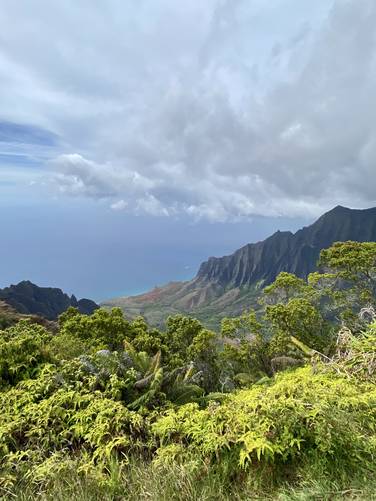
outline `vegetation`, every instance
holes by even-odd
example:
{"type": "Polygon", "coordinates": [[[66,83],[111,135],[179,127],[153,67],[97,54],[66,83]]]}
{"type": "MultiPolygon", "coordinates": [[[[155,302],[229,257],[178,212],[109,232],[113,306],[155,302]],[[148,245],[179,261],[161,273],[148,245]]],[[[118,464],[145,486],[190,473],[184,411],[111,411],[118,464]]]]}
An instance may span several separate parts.
{"type": "Polygon", "coordinates": [[[376,491],[376,326],[374,309],[376,266],[376,244],[345,242],[324,250],[321,257],[322,273],[314,273],[305,281],[287,273],[281,273],[274,283],[264,289],[259,310],[246,312],[238,318],[224,318],[220,334],[209,331],[197,320],[179,315],[168,318],[165,330],[151,329],[141,317],[129,322],[117,308],[111,311],[97,310],[88,317],[71,308],[61,315],[57,333],[22,317],[17,323],[3,320],[0,337],[0,492],[4,499],[206,499],[373,499],[376,491]]]}

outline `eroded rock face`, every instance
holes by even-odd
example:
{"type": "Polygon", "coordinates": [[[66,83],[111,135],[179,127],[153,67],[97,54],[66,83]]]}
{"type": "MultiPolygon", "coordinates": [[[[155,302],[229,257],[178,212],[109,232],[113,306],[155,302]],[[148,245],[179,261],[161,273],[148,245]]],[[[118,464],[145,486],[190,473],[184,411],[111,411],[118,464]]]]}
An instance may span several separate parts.
{"type": "Polygon", "coordinates": [[[218,327],[220,317],[236,315],[255,305],[261,289],[274,281],[281,271],[291,272],[303,278],[316,269],[317,262],[321,250],[330,246],[337,241],[376,241],[376,208],[361,210],[355,210],[338,206],[322,216],[313,224],[300,230],[294,234],[290,232],[278,232],[261,242],[249,244],[230,255],[218,258],[212,257],[202,264],[195,278],[186,282],[175,282],[138,296],[118,298],[102,303],[106,307],[120,306],[127,316],[133,317],[142,314],[152,325],[162,325],[168,315],[180,313],[193,315],[203,321],[208,325],[218,327]],[[213,324],[209,324],[208,319],[217,318],[213,324]]]}
{"type": "Polygon", "coordinates": [[[58,316],[72,306],[78,309],[82,314],[90,314],[99,307],[95,302],[88,299],[77,300],[72,294],[71,298],[60,289],[56,288],[40,287],[29,281],[23,281],[18,284],[10,286],[0,290],[0,299],[10,305],[18,312],[24,314],[32,314],[41,316],[49,320],[56,320],[58,316]]]}
{"type": "Polygon", "coordinates": [[[354,240],[359,241],[376,241],[376,208],[361,210],[353,210],[338,206],[318,219],[315,223],[298,231],[294,234],[290,232],[277,232],[262,242],[246,245],[231,255],[220,258],[211,258],[201,265],[197,277],[204,280],[234,287],[250,286],[259,281],[266,285],[274,281],[277,275],[282,271],[291,272],[302,278],[306,278],[308,274],[315,270],[320,251],[338,241],[354,240]]]}

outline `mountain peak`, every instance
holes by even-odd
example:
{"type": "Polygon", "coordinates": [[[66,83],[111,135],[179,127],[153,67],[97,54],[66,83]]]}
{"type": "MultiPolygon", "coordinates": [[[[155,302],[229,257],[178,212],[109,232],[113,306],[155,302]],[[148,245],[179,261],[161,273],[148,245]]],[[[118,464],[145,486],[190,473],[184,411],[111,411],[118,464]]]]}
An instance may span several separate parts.
{"type": "Polygon", "coordinates": [[[0,300],[4,301],[11,306],[18,312],[24,314],[36,314],[50,320],[54,320],[70,306],[75,306],[81,313],[90,314],[99,307],[95,302],[87,299],[80,299],[78,302],[74,295],[70,297],[58,288],[40,287],[28,280],[24,280],[15,285],[10,286],[0,290],[0,300]]]}
{"type": "Polygon", "coordinates": [[[357,210],[355,209],[351,209],[347,207],[341,205],[337,205],[330,211],[328,212],[344,212],[353,210],[357,210]]]}
{"type": "Polygon", "coordinates": [[[212,259],[201,265],[198,276],[207,281],[213,281],[231,287],[237,287],[250,286],[261,281],[265,285],[272,282],[281,271],[288,271],[301,277],[305,277],[316,268],[316,264],[321,250],[330,246],[333,242],[350,240],[363,241],[369,241],[376,240],[376,208],[372,209],[357,210],[338,205],[330,211],[321,216],[317,221],[294,234],[288,231],[278,231],[262,242],[255,244],[250,244],[240,249],[233,254],[222,258],[212,259]]]}
{"type": "Polygon", "coordinates": [[[341,205],[337,205],[332,209],[325,213],[320,217],[325,217],[326,215],[333,214],[350,214],[354,215],[358,214],[367,215],[371,213],[376,213],[376,207],[373,207],[361,209],[357,209],[346,207],[341,205]]]}

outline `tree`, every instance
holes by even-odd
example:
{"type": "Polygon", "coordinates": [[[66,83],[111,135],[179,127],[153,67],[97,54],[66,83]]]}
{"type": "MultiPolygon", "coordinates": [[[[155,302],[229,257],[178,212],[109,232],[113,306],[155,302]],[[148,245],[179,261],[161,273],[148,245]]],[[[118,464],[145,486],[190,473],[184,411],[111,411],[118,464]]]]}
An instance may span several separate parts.
{"type": "Polygon", "coordinates": [[[274,332],[274,336],[271,342],[270,350],[272,355],[283,355],[289,351],[291,342],[291,335],[299,340],[317,350],[323,350],[330,340],[330,326],[323,318],[319,310],[314,306],[305,298],[293,298],[286,304],[269,305],[266,309],[265,317],[270,323],[274,332]]]}
{"type": "Polygon", "coordinates": [[[345,242],[337,242],[329,248],[321,251],[319,265],[328,270],[336,284],[352,292],[362,304],[371,303],[375,304],[376,278],[376,242],[360,242],[349,241],[345,242]]]}
{"type": "Polygon", "coordinates": [[[222,337],[227,337],[229,338],[242,340],[243,339],[250,339],[256,336],[261,335],[262,329],[262,324],[257,318],[256,313],[253,309],[248,312],[244,312],[241,316],[228,318],[228,317],[223,318],[221,324],[221,333],[222,337]]]}
{"type": "Polygon", "coordinates": [[[195,369],[201,372],[201,386],[208,392],[217,389],[219,373],[218,356],[218,344],[217,335],[213,332],[203,328],[193,339],[187,350],[187,354],[195,369]]]}
{"type": "Polygon", "coordinates": [[[263,292],[263,296],[261,299],[261,304],[276,304],[280,303],[287,304],[291,299],[304,296],[313,300],[315,297],[315,290],[304,280],[291,273],[285,272],[281,272],[272,284],[264,288],[263,292]]]}
{"type": "Polygon", "coordinates": [[[171,368],[182,366],[189,362],[188,348],[192,343],[196,336],[198,336],[204,328],[202,324],[196,319],[181,315],[169,316],[166,322],[165,342],[168,352],[166,357],[168,363],[171,368]]]}
{"type": "Polygon", "coordinates": [[[222,368],[222,379],[225,380],[226,376],[237,382],[249,384],[250,382],[258,379],[270,371],[270,362],[267,353],[267,347],[268,343],[265,339],[263,322],[258,319],[255,311],[251,310],[237,317],[223,319],[221,325],[221,335],[223,339],[224,346],[221,354],[222,368]]]}
{"type": "Polygon", "coordinates": [[[97,309],[91,316],[80,314],[75,308],[69,308],[66,312],[59,316],[59,320],[60,332],[82,340],[97,349],[104,348],[108,348],[112,350],[123,349],[123,340],[133,338],[132,324],[124,317],[121,308],[114,308],[110,311],[102,309],[97,309]]]}
{"type": "Polygon", "coordinates": [[[155,355],[159,350],[163,355],[169,351],[165,344],[165,334],[154,328],[150,328],[143,317],[136,317],[131,323],[131,329],[130,340],[133,347],[137,350],[146,352],[150,355],[155,355]]]}

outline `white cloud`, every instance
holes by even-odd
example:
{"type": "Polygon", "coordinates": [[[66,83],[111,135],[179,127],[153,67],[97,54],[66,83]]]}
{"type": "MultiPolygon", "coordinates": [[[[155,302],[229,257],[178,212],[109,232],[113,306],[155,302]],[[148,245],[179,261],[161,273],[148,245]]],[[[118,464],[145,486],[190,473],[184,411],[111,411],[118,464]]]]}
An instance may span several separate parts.
{"type": "Polygon", "coordinates": [[[125,209],[128,207],[128,203],[122,199],[115,202],[110,205],[111,209],[118,211],[120,211],[125,209]]]}
{"type": "Polygon", "coordinates": [[[153,195],[149,194],[142,198],[139,199],[136,204],[136,212],[148,214],[154,216],[169,216],[171,211],[164,207],[160,201],[156,199],[153,195]]]}
{"type": "Polygon", "coordinates": [[[50,170],[55,173],[51,178],[51,182],[55,184],[58,188],[66,193],[70,193],[74,195],[84,195],[95,198],[112,198],[122,193],[139,194],[155,187],[159,183],[155,180],[149,179],[135,171],[120,167],[114,167],[111,163],[100,164],[84,158],[81,154],[63,154],[54,159],[50,163],[50,170]]]}
{"type": "Polygon", "coordinates": [[[42,0],[32,5],[22,0],[23,10],[11,0],[5,0],[0,13],[3,42],[0,54],[0,92],[8,97],[1,111],[8,120],[31,121],[51,130],[61,137],[61,148],[49,165],[51,180],[61,194],[106,199],[110,208],[162,216],[188,214],[192,217],[223,221],[256,215],[313,215],[338,203],[356,206],[375,204],[376,131],[372,104],[376,102],[376,3],[372,0],[321,1],[277,0],[272,2],[237,0],[177,3],[173,0],[110,1],[97,6],[87,0],[78,3],[68,0],[64,7],[42,0]]]}

